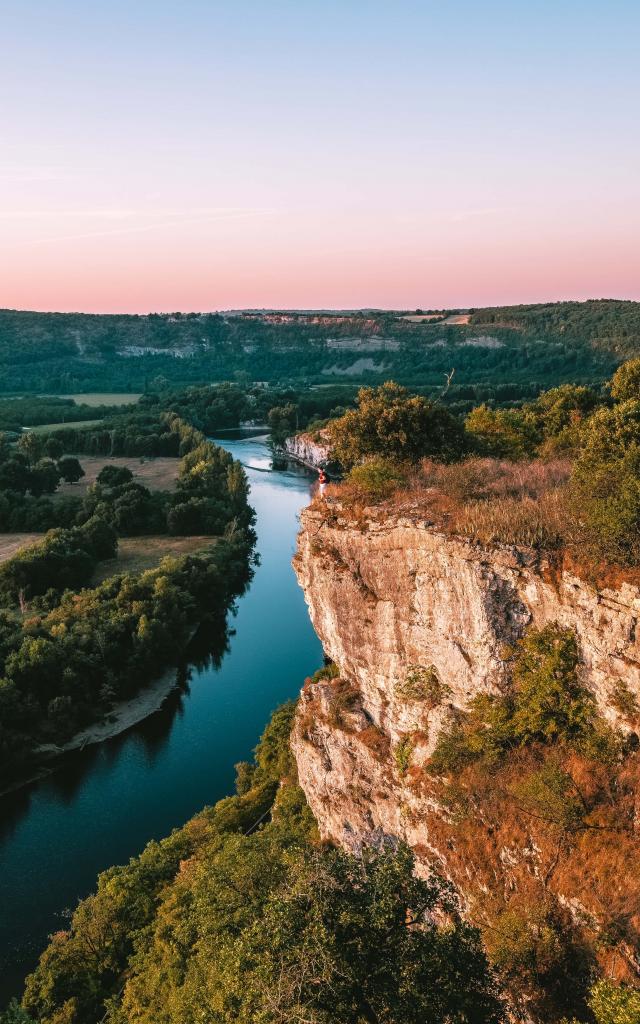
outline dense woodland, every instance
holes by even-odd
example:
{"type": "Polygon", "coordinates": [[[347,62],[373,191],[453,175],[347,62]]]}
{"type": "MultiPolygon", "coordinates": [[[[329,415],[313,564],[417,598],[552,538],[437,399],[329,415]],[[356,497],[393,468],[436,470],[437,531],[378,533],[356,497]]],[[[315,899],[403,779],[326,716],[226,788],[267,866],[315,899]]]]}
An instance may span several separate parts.
{"type": "Polygon", "coordinates": [[[284,382],[378,381],[392,378],[402,383],[437,388],[454,368],[458,385],[509,385],[540,390],[565,382],[592,384],[608,377],[621,357],[638,352],[638,303],[607,302],[559,303],[543,307],[519,307],[474,311],[470,326],[457,326],[437,322],[413,323],[391,312],[308,315],[151,314],[147,316],[60,314],[0,311],[0,390],[11,392],[144,391],[158,375],[180,384],[233,380],[284,382]]]}

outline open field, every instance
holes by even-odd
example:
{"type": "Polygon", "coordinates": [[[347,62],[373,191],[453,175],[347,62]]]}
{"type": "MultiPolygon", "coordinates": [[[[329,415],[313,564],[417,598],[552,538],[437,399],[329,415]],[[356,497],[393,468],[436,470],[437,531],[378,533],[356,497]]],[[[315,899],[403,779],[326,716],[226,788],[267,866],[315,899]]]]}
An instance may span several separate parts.
{"type": "Polygon", "coordinates": [[[44,535],[41,533],[0,533],[0,564],[13,556],[19,549],[32,543],[40,539],[44,535]]]}
{"type": "Polygon", "coordinates": [[[100,418],[97,419],[72,422],[61,422],[25,427],[25,429],[37,433],[43,433],[50,432],[68,427],[79,428],[90,426],[96,426],[102,422],[100,418]]]}
{"type": "MultiPolygon", "coordinates": [[[[156,535],[130,538],[119,538],[117,557],[100,563],[91,583],[96,584],[116,574],[141,571],[156,566],[166,555],[172,555],[177,557],[196,552],[215,543],[215,538],[208,536],[175,537],[166,535],[156,535]]],[[[40,540],[44,533],[0,533],[0,563],[9,559],[21,548],[40,540]]]]}
{"type": "Polygon", "coordinates": [[[72,399],[79,405],[87,405],[92,407],[103,405],[128,405],[133,404],[138,401],[142,393],[110,393],[76,393],[51,396],[47,395],[41,397],[55,397],[59,398],[72,399]]]}
{"type": "Polygon", "coordinates": [[[448,317],[443,321],[444,324],[453,325],[468,325],[470,321],[470,314],[456,314],[448,317]]]}
{"type": "Polygon", "coordinates": [[[435,321],[444,319],[443,314],[420,314],[404,315],[400,318],[412,323],[418,323],[435,321]]]}
{"type": "Polygon", "coordinates": [[[179,458],[165,457],[148,458],[136,457],[79,456],[79,460],[86,475],[76,484],[61,483],[57,494],[82,496],[95,481],[98,474],[105,465],[110,465],[129,468],[134,475],[134,481],[152,490],[174,490],[180,462],[179,458]]]}
{"type": "Polygon", "coordinates": [[[117,558],[101,562],[98,566],[92,582],[94,585],[117,574],[126,573],[137,573],[156,566],[165,556],[170,555],[178,557],[196,552],[215,543],[215,538],[204,536],[176,537],[163,535],[129,538],[120,538],[118,544],[118,553],[117,558]]]}

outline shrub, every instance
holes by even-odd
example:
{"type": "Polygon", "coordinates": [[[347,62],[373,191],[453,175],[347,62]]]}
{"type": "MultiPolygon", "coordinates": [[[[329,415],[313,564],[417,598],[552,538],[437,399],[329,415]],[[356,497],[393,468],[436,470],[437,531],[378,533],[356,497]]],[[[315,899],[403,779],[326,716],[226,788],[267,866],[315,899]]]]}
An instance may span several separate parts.
{"type": "Polygon", "coordinates": [[[515,741],[521,745],[536,740],[547,742],[558,740],[574,741],[582,737],[592,726],[595,711],[593,699],[579,682],[577,677],[578,651],[575,633],[552,623],[539,630],[533,629],[517,643],[512,669],[512,680],[514,688],[512,724],[515,741]]]}
{"type": "Polygon", "coordinates": [[[530,773],[511,788],[512,792],[523,809],[567,832],[575,831],[582,826],[585,813],[585,807],[577,792],[575,784],[570,776],[554,758],[537,770],[530,773]]]}
{"type": "Polygon", "coordinates": [[[396,683],[395,690],[396,694],[404,699],[425,703],[431,709],[440,705],[447,695],[451,692],[449,687],[441,681],[434,666],[424,667],[416,665],[409,668],[404,679],[396,683]]]}
{"type": "Polygon", "coordinates": [[[408,736],[401,739],[394,749],[393,753],[396,766],[401,775],[405,775],[410,765],[412,755],[415,745],[411,737],[408,736]]]}
{"type": "Polygon", "coordinates": [[[617,756],[618,744],[614,734],[596,718],[593,698],[579,682],[577,674],[578,652],[574,633],[551,624],[541,629],[532,629],[516,646],[511,655],[511,684],[509,692],[502,696],[482,694],[473,698],[466,713],[440,734],[430,762],[430,771],[435,774],[450,774],[479,759],[490,765],[499,761],[509,749],[538,742],[544,744],[565,743],[598,760],[608,761],[617,756]]]}
{"type": "Polygon", "coordinates": [[[362,500],[380,501],[389,497],[397,490],[406,484],[406,477],[398,466],[388,459],[377,457],[372,457],[365,462],[351,469],[346,479],[347,487],[355,498],[362,500]]]}
{"type": "Polygon", "coordinates": [[[527,458],[534,454],[537,445],[542,437],[533,417],[521,410],[495,410],[483,405],[472,410],[465,420],[465,427],[472,446],[479,453],[500,458],[519,459],[527,458]]]}

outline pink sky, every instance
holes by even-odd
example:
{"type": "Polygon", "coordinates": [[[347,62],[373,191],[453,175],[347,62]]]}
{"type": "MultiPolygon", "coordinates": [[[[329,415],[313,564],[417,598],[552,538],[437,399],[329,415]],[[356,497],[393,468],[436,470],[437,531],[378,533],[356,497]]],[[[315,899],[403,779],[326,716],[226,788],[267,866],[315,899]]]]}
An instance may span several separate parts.
{"type": "Polygon", "coordinates": [[[0,307],[52,310],[147,312],[255,307],[456,307],[588,297],[640,298],[640,134],[638,126],[637,6],[631,3],[554,5],[542,2],[530,10],[499,2],[451,4],[385,3],[229,4],[126,5],[119,0],[97,11],[71,1],[55,6],[27,0],[0,17],[7,58],[0,70],[0,90],[9,99],[0,128],[0,307]]]}

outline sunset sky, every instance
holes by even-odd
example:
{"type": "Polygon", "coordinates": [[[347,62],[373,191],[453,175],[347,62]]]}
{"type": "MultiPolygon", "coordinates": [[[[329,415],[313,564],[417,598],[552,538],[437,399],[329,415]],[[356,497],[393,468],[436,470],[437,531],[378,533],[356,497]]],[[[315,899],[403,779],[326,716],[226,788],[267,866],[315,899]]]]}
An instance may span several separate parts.
{"type": "Polygon", "coordinates": [[[0,95],[0,307],[31,309],[134,312],[264,307],[451,307],[608,296],[640,299],[640,4],[635,0],[486,0],[290,0],[148,0],[7,0],[0,5],[0,95]]]}

